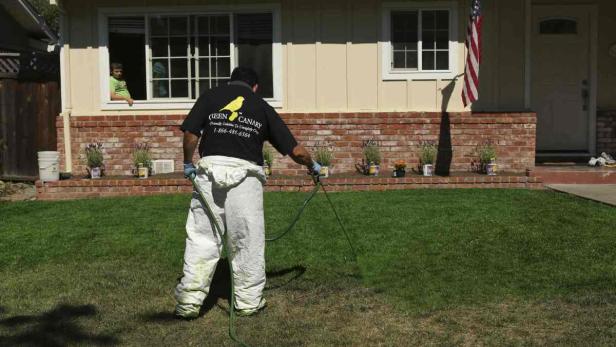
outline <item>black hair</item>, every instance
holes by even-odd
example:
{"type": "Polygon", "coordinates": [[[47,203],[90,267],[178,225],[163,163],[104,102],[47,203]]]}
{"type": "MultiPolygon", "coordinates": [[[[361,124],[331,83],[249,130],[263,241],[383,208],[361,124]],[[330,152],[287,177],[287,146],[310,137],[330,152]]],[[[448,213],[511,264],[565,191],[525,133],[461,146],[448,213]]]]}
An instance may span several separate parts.
{"type": "Polygon", "coordinates": [[[123,69],[123,64],[115,62],[114,62],[110,64],[110,68],[111,70],[116,69],[123,69]]]}
{"type": "Polygon", "coordinates": [[[257,73],[253,69],[245,67],[236,67],[231,74],[230,81],[240,81],[244,82],[253,87],[259,82],[257,73]]]}

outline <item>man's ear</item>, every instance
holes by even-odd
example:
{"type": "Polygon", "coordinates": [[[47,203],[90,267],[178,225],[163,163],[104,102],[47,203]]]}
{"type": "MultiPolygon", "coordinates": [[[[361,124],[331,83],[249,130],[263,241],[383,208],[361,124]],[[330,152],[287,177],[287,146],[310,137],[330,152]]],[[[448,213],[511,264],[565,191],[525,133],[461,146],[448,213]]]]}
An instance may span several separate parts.
{"type": "Polygon", "coordinates": [[[255,94],[257,91],[259,86],[260,85],[256,84],[252,87],[252,90],[255,94]]]}

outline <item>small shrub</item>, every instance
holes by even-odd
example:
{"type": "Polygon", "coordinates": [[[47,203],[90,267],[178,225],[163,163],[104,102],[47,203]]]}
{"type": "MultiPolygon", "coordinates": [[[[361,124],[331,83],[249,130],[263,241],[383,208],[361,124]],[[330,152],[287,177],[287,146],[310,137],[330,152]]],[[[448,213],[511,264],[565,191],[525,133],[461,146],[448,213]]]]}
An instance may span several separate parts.
{"type": "Polygon", "coordinates": [[[380,165],[381,161],[381,155],[377,142],[373,140],[369,140],[364,143],[363,148],[363,154],[365,159],[368,165],[369,164],[380,165]]]}
{"type": "Polygon", "coordinates": [[[435,142],[431,141],[423,141],[420,146],[420,165],[427,165],[429,164],[434,165],[436,160],[437,152],[438,154],[438,148],[435,142]]]}
{"type": "Polygon", "coordinates": [[[333,151],[326,147],[317,147],[315,151],[315,161],[319,163],[320,165],[325,166],[330,166],[333,158],[333,151]]]}
{"type": "Polygon", "coordinates": [[[133,152],[133,163],[135,168],[139,167],[139,165],[146,167],[151,170],[152,166],[152,161],[149,147],[147,143],[141,144],[136,144],[133,152]]]}
{"type": "Polygon", "coordinates": [[[103,165],[104,156],[102,150],[102,143],[97,142],[87,144],[84,150],[85,158],[86,165],[90,168],[98,167],[102,167],[103,165]]]}
{"type": "Polygon", "coordinates": [[[492,162],[496,160],[496,150],[491,141],[486,141],[485,143],[477,147],[477,155],[481,164],[487,164],[492,162]]]}
{"type": "Polygon", "coordinates": [[[262,151],[263,153],[263,158],[264,162],[266,165],[271,167],[273,163],[273,153],[271,149],[272,148],[266,147],[264,146],[262,151]]]}

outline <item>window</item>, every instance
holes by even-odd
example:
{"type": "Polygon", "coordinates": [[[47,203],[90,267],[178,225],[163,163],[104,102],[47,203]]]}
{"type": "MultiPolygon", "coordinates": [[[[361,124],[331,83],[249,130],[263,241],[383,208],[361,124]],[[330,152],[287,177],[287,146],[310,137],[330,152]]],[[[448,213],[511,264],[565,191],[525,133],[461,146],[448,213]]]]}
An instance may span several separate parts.
{"type": "Polygon", "coordinates": [[[558,34],[577,34],[577,22],[572,19],[548,19],[540,21],[539,30],[540,34],[547,34],[551,35],[558,34]]]}
{"type": "Polygon", "coordinates": [[[158,15],[149,17],[150,25],[150,61],[151,77],[150,82],[151,94],[153,98],[185,98],[196,99],[203,91],[228,82],[231,71],[231,40],[230,15],[169,16],[158,15]]]}
{"type": "Polygon", "coordinates": [[[426,8],[411,4],[385,4],[383,12],[383,39],[382,50],[384,79],[421,79],[452,78],[455,74],[455,53],[456,49],[455,34],[455,6],[445,3],[425,3],[426,8]]]}
{"type": "Polygon", "coordinates": [[[272,37],[273,31],[271,15],[267,14],[240,14],[236,16],[236,28],[237,54],[238,62],[240,66],[251,66],[257,73],[260,78],[259,94],[267,99],[273,97],[272,64],[272,37]]]}
{"type": "MultiPolygon", "coordinates": [[[[109,15],[102,14],[107,36],[100,40],[106,43],[108,56],[104,56],[106,72],[111,62],[122,62],[129,91],[135,100],[142,100],[137,106],[158,105],[163,108],[170,103],[185,104],[180,108],[190,108],[195,99],[206,90],[228,83],[232,69],[238,65],[252,67],[259,74],[259,94],[276,107],[281,98],[280,77],[276,67],[280,65],[279,33],[275,30],[277,18],[276,10],[270,9],[265,11],[251,10],[224,12],[163,13],[159,12],[118,16],[108,9],[109,15]]],[[[101,83],[104,109],[127,107],[124,102],[109,101],[108,90],[103,86],[108,84],[108,72],[101,83]]]]}
{"type": "Polygon", "coordinates": [[[391,18],[392,28],[392,40],[393,56],[392,67],[395,69],[403,69],[418,70],[418,44],[419,40],[418,35],[418,11],[411,12],[392,12],[391,18]]]}
{"type": "Polygon", "coordinates": [[[146,58],[144,49],[135,49],[135,47],[144,47],[146,41],[145,34],[145,23],[143,17],[117,17],[115,18],[110,18],[108,23],[109,31],[109,62],[122,62],[125,71],[124,78],[130,88],[131,96],[136,100],[143,100],[147,99],[146,86],[145,82],[146,78],[146,58]]]}

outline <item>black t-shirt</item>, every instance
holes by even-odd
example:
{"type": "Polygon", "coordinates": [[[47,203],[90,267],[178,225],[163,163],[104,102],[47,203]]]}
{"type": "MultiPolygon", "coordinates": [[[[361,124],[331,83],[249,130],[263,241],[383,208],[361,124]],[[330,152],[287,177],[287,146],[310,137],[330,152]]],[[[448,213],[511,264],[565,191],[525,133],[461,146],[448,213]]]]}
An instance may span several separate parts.
{"type": "Polygon", "coordinates": [[[264,141],[269,141],[282,155],[289,155],[297,144],[295,139],[286,125],[274,109],[261,98],[253,93],[247,84],[235,82],[231,82],[230,84],[212,89],[202,94],[198,99],[181,126],[181,131],[188,131],[198,136],[202,136],[199,148],[200,156],[220,155],[238,158],[254,162],[259,165],[263,165],[263,159],[262,150],[264,141]]]}

